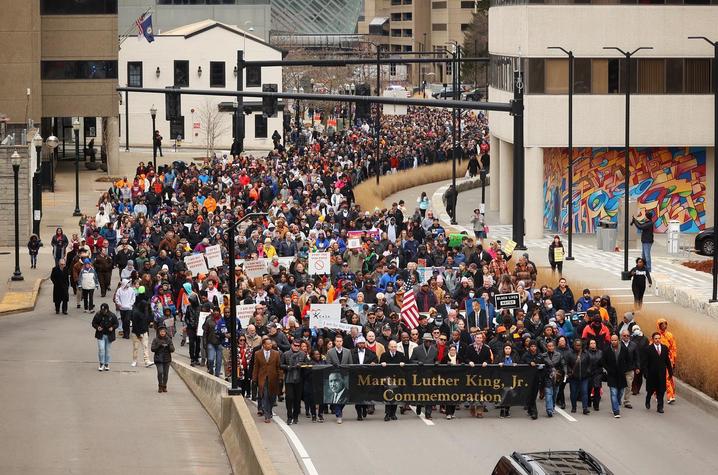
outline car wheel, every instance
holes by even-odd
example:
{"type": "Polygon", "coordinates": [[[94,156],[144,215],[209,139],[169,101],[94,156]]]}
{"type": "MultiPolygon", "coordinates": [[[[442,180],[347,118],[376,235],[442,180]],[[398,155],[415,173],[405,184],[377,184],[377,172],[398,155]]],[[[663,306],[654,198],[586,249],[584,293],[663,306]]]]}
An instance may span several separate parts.
{"type": "Polygon", "coordinates": [[[709,238],[703,240],[701,244],[700,249],[701,253],[707,256],[712,256],[714,253],[714,243],[713,239],[709,238]]]}

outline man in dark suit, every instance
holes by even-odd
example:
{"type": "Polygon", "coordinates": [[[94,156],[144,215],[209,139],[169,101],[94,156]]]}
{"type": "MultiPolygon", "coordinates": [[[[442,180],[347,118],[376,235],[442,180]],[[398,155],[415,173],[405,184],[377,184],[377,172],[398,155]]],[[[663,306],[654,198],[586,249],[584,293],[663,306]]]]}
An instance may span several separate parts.
{"type": "MultiPolygon", "coordinates": [[[[327,352],[326,362],[336,367],[343,365],[349,365],[353,363],[352,356],[349,350],[345,349],[343,346],[344,339],[341,335],[337,334],[334,339],[335,346],[327,352]]],[[[337,403],[335,404],[331,404],[332,410],[336,417],[338,425],[343,422],[342,418],[344,405],[343,403],[337,403]]]]}
{"type": "Polygon", "coordinates": [[[668,347],[660,343],[661,337],[659,332],[652,333],[652,342],[645,350],[645,358],[642,358],[643,372],[646,382],[646,394],[645,405],[647,409],[650,409],[650,403],[652,395],[655,391],[657,402],[657,411],[663,414],[664,394],[666,390],[666,371],[673,378],[673,368],[669,359],[669,352],[668,347]]]}
{"type": "MultiPolygon", "coordinates": [[[[472,367],[476,365],[486,366],[492,363],[493,357],[491,349],[485,342],[485,337],[484,333],[480,332],[475,336],[475,340],[473,344],[464,347],[464,357],[463,361],[467,362],[472,367]]],[[[475,406],[473,404],[470,410],[472,416],[477,417],[482,417],[485,410],[483,403],[475,406]]],[[[535,401],[535,396],[533,400],[535,401]]]]}
{"type": "Polygon", "coordinates": [[[623,393],[627,386],[626,373],[631,366],[631,362],[628,347],[619,341],[618,335],[613,334],[611,338],[610,346],[603,350],[602,359],[602,364],[606,371],[606,377],[608,386],[610,391],[612,410],[615,418],[620,418],[620,410],[623,393]]]}
{"type": "Polygon", "coordinates": [[[271,422],[274,401],[280,390],[280,355],[278,351],[272,349],[272,340],[266,336],[262,340],[262,347],[255,352],[252,380],[257,384],[260,398],[258,415],[263,415],[266,423],[271,422]]]}
{"type": "MultiPolygon", "coordinates": [[[[389,364],[398,364],[399,366],[403,366],[407,360],[405,354],[397,351],[397,342],[394,340],[389,340],[387,350],[382,355],[380,361],[381,365],[385,367],[389,364]]],[[[384,421],[397,420],[396,414],[397,404],[385,404],[385,414],[384,421]]]]}
{"type": "MultiPolygon", "coordinates": [[[[422,338],[423,344],[415,348],[411,356],[410,361],[411,363],[415,363],[419,365],[428,364],[436,364],[438,357],[438,351],[434,344],[433,336],[429,333],[425,333],[422,338]]],[[[425,416],[427,420],[431,420],[432,406],[430,405],[425,405],[425,416]]],[[[421,413],[421,405],[416,405],[416,411],[418,415],[421,413]]]]}
{"type": "MultiPolygon", "coordinates": [[[[359,336],[355,342],[355,347],[351,352],[353,364],[364,365],[374,365],[378,363],[378,358],[374,352],[366,348],[366,341],[363,336],[359,336]]],[[[356,404],[355,407],[357,414],[357,420],[360,421],[367,417],[367,413],[369,408],[369,404],[356,404]]]]}
{"type": "Polygon", "coordinates": [[[298,306],[291,301],[291,295],[285,295],[281,304],[275,305],[274,312],[280,322],[291,311],[293,312],[293,316],[296,318],[298,323],[301,323],[301,312],[298,306]]]}

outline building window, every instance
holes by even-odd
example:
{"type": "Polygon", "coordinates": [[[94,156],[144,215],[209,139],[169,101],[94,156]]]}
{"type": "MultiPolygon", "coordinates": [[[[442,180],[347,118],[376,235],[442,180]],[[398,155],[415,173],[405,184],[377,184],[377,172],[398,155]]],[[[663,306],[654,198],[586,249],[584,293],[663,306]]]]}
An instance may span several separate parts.
{"type": "Polygon", "coordinates": [[[390,76],[396,76],[397,72],[397,67],[395,63],[391,63],[389,68],[390,76]]]}
{"type": "Polygon", "coordinates": [[[401,21],[401,13],[391,13],[390,19],[392,20],[390,21],[401,21]]]}
{"type": "Polygon", "coordinates": [[[462,9],[473,9],[475,6],[475,2],[472,0],[468,1],[461,1],[460,5],[462,9]]]}
{"type": "Polygon", "coordinates": [[[98,79],[117,79],[117,61],[96,60],[74,61],[41,61],[41,79],[46,80],[75,80],[98,79]]]}
{"type": "Polygon", "coordinates": [[[175,119],[170,120],[170,140],[175,140],[179,139],[182,140],[185,138],[184,125],[184,117],[180,117],[175,119]]]}
{"type": "Polygon", "coordinates": [[[529,66],[528,73],[528,93],[535,94],[541,94],[545,92],[544,90],[545,64],[544,59],[540,58],[529,58],[528,62],[529,66]]]}
{"type": "Polygon", "coordinates": [[[174,87],[189,87],[189,61],[185,60],[174,60],[174,87]]]}
{"type": "Polygon", "coordinates": [[[41,15],[84,15],[99,14],[116,15],[118,11],[118,0],[84,0],[80,1],[76,0],[41,0],[40,7],[41,15]]]}
{"type": "Polygon", "coordinates": [[[444,23],[441,23],[437,24],[432,24],[432,31],[447,31],[447,25],[444,23]]]}
{"type": "Polygon", "coordinates": [[[412,0],[403,0],[403,5],[412,5],[412,0]]]}
{"type": "Polygon", "coordinates": [[[461,30],[462,32],[466,32],[470,30],[471,26],[470,24],[461,24],[461,30]]]}
{"type": "Polygon", "coordinates": [[[710,73],[711,67],[709,59],[685,59],[685,93],[690,94],[707,94],[711,91],[710,82],[710,73]]]}
{"type": "Polygon", "coordinates": [[[608,61],[607,69],[608,77],[608,83],[607,92],[613,94],[619,92],[620,74],[620,59],[612,59],[608,61]]]}
{"type": "Polygon", "coordinates": [[[130,87],[143,87],[143,62],[127,62],[127,85],[130,87]]]}
{"type": "Polygon", "coordinates": [[[391,29],[391,36],[394,37],[401,37],[401,29],[391,29]]]}
{"type": "Polygon", "coordinates": [[[413,50],[412,46],[410,45],[405,45],[402,47],[402,51],[407,52],[412,52],[413,50]]]}
{"type": "Polygon", "coordinates": [[[225,66],[225,62],[210,62],[210,87],[224,88],[226,85],[225,66]]]}
{"type": "Polygon", "coordinates": [[[591,70],[592,66],[591,59],[587,58],[575,58],[574,61],[574,86],[573,84],[574,93],[581,94],[589,94],[591,91],[591,86],[592,72],[591,70]]]}
{"type": "Polygon", "coordinates": [[[447,1],[435,1],[437,2],[432,2],[432,9],[446,9],[447,7],[447,1]]]}
{"type": "Polygon", "coordinates": [[[566,94],[568,91],[568,59],[545,59],[545,92],[548,94],[566,94]]]}
{"type": "Polygon", "coordinates": [[[261,114],[254,114],[255,120],[255,138],[267,138],[268,121],[267,117],[266,117],[261,114]]]}
{"type": "Polygon", "coordinates": [[[636,92],[647,94],[663,94],[665,91],[665,59],[640,59],[636,62],[637,76],[636,82],[637,86],[636,92]]]}
{"type": "Polygon", "coordinates": [[[679,58],[668,58],[666,61],[666,93],[670,94],[675,92],[679,94],[683,92],[683,59],[679,58]]]}
{"type": "Polygon", "coordinates": [[[412,21],[413,17],[412,12],[403,12],[401,15],[402,22],[403,21],[412,21]]]}
{"type": "Polygon", "coordinates": [[[247,66],[245,70],[246,74],[246,80],[245,82],[247,87],[261,87],[262,81],[261,67],[257,66],[247,66]]]}
{"type": "Polygon", "coordinates": [[[391,0],[391,5],[394,6],[401,5],[401,0],[391,0]]]}
{"type": "Polygon", "coordinates": [[[413,30],[411,29],[403,29],[402,34],[403,37],[412,37],[413,35],[413,30]]]}

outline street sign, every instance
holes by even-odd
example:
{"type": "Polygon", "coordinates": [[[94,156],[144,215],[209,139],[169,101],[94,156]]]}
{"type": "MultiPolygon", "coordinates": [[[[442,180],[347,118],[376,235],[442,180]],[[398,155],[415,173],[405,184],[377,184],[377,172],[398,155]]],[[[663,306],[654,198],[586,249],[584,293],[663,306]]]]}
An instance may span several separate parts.
{"type": "Polygon", "coordinates": [[[498,311],[506,309],[515,309],[520,307],[520,298],[518,293],[507,293],[503,294],[495,294],[495,309],[498,311]]]}

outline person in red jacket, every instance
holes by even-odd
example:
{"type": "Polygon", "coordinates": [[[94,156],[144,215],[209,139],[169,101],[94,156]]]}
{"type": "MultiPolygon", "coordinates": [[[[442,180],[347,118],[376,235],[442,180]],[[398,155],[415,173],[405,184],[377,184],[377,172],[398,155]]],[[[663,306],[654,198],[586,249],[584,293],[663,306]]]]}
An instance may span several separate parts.
{"type": "Polygon", "coordinates": [[[589,309],[588,314],[591,319],[591,323],[584,328],[581,338],[587,342],[591,340],[596,340],[596,342],[598,349],[603,350],[610,342],[610,331],[607,326],[603,323],[600,315],[596,309],[589,309]]]}

